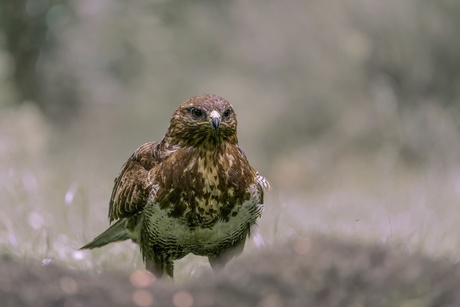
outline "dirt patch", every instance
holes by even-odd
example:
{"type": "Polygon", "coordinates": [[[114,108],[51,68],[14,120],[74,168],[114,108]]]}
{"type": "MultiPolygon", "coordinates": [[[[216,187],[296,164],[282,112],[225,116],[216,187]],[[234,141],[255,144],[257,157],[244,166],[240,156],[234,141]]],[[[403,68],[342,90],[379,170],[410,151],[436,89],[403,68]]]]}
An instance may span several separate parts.
{"type": "Polygon", "coordinates": [[[446,260],[433,260],[420,255],[409,255],[390,251],[381,247],[345,242],[322,237],[308,237],[293,241],[287,244],[236,260],[223,272],[180,285],[155,280],[147,273],[137,271],[128,276],[115,273],[91,274],[72,271],[52,265],[46,266],[20,263],[7,256],[2,257],[0,264],[0,300],[3,306],[173,306],[181,307],[198,306],[404,306],[460,306],[460,267],[446,260]]]}

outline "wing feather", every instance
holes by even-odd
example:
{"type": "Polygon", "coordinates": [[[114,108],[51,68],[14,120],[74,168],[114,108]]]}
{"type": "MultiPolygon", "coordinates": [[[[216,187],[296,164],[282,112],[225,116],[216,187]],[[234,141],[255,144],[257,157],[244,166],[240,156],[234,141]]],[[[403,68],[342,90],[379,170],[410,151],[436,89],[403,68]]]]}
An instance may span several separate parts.
{"type": "Polygon", "coordinates": [[[155,157],[154,152],[158,144],[157,142],[149,142],[140,146],[127,161],[123,166],[119,175],[115,180],[114,188],[113,189],[109,206],[109,220],[111,222],[120,218],[134,215],[141,211],[147,203],[152,187],[152,183],[149,177],[149,172],[159,163],[155,157]]]}

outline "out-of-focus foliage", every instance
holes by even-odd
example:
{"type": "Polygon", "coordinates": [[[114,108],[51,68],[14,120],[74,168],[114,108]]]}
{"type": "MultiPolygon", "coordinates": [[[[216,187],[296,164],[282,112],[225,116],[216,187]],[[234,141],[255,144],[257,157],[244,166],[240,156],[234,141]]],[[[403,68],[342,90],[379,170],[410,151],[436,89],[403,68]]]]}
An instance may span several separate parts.
{"type": "Polygon", "coordinates": [[[3,52],[7,52],[7,58],[9,71],[6,72],[14,85],[16,95],[10,103],[22,104],[26,102],[38,105],[47,115],[54,119],[59,119],[74,111],[80,105],[77,80],[73,74],[64,72],[68,67],[67,63],[59,58],[60,48],[63,42],[60,36],[60,31],[66,32],[74,19],[71,8],[67,5],[67,1],[49,0],[4,0],[0,5],[0,27],[3,40],[3,52]]]}
{"type": "Polygon", "coordinates": [[[222,95],[241,108],[241,117],[254,128],[248,135],[252,140],[259,139],[256,145],[267,158],[264,165],[281,153],[288,154],[320,139],[338,139],[330,160],[336,160],[338,152],[370,150],[374,153],[387,150],[389,145],[406,162],[415,163],[426,162],[443,131],[436,127],[442,120],[445,125],[458,126],[460,70],[460,41],[456,38],[460,28],[460,4],[454,1],[388,1],[354,0],[323,3],[311,1],[292,1],[288,4],[271,1],[193,1],[139,1],[135,4],[124,1],[91,1],[10,0],[2,2],[3,55],[10,69],[2,72],[3,78],[11,77],[17,93],[9,104],[33,101],[52,118],[67,121],[79,108],[91,113],[96,105],[111,105],[126,104],[144,114],[158,112],[167,117],[172,111],[166,104],[174,106],[189,96],[204,92],[212,92],[222,95]]]}
{"type": "MultiPolygon", "coordinates": [[[[381,238],[386,229],[412,239],[425,249],[456,248],[448,234],[457,217],[455,206],[460,191],[458,161],[460,154],[459,134],[460,102],[460,2],[451,0],[429,1],[406,0],[283,1],[261,0],[214,1],[142,0],[138,1],[50,0],[5,0],[0,3],[0,187],[0,239],[14,247],[20,242],[29,242],[22,248],[60,259],[82,256],[74,253],[79,244],[105,228],[107,204],[114,178],[123,161],[144,141],[161,139],[173,111],[185,99],[201,93],[213,93],[223,96],[233,104],[238,115],[240,143],[252,164],[273,183],[274,191],[267,195],[268,205],[261,229],[273,239],[308,230],[381,238]],[[432,228],[433,219],[443,222],[440,228],[432,228]],[[17,216],[26,220],[15,224],[17,216]],[[293,219],[283,225],[283,218],[293,219]]],[[[113,249],[121,251],[127,245],[116,245],[113,249]]],[[[119,254],[126,265],[126,254],[119,254]]]]}

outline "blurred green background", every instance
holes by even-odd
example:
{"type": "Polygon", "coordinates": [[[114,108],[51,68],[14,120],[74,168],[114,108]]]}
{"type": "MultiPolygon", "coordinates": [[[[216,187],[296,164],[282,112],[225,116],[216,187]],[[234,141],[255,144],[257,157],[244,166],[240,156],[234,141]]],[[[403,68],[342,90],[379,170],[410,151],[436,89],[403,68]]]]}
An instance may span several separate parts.
{"type": "MultiPolygon", "coordinates": [[[[0,249],[27,261],[57,262],[79,270],[129,270],[143,266],[136,246],[128,242],[116,244],[91,252],[77,252],[78,248],[106,228],[108,203],[114,179],[123,163],[141,143],[162,138],[175,107],[188,98],[203,93],[215,93],[232,102],[238,116],[240,144],[252,164],[271,181],[273,188],[266,198],[266,210],[258,226],[267,245],[275,245],[296,236],[317,233],[384,244],[392,248],[458,259],[460,244],[456,231],[459,222],[460,170],[459,166],[460,80],[460,2],[453,0],[408,0],[254,1],[100,0],[3,0],[0,5],[0,249]]],[[[189,257],[178,264],[177,277],[186,278],[209,270],[206,260],[189,257]]],[[[255,252],[255,244],[247,243],[246,253],[255,252]]]]}

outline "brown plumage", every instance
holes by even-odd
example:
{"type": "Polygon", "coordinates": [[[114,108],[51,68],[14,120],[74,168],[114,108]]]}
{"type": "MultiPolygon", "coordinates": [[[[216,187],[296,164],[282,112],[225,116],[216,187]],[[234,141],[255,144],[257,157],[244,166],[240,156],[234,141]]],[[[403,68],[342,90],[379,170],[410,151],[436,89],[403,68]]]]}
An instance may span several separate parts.
{"type": "Polygon", "coordinates": [[[148,270],[159,277],[166,273],[173,278],[173,261],[181,258],[190,253],[203,256],[207,256],[213,268],[224,266],[231,259],[242,251],[246,238],[262,211],[263,190],[269,187],[268,181],[257,173],[250,165],[245,155],[238,145],[237,134],[237,119],[232,107],[225,99],[214,95],[200,95],[192,98],[181,104],[172,116],[168,130],[160,142],[148,142],[139,147],[124,165],[121,172],[115,181],[109,207],[109,220],[115,224],[81,249],[99,247],[112,242],[131,239],[139,245],[148,270]]]}

